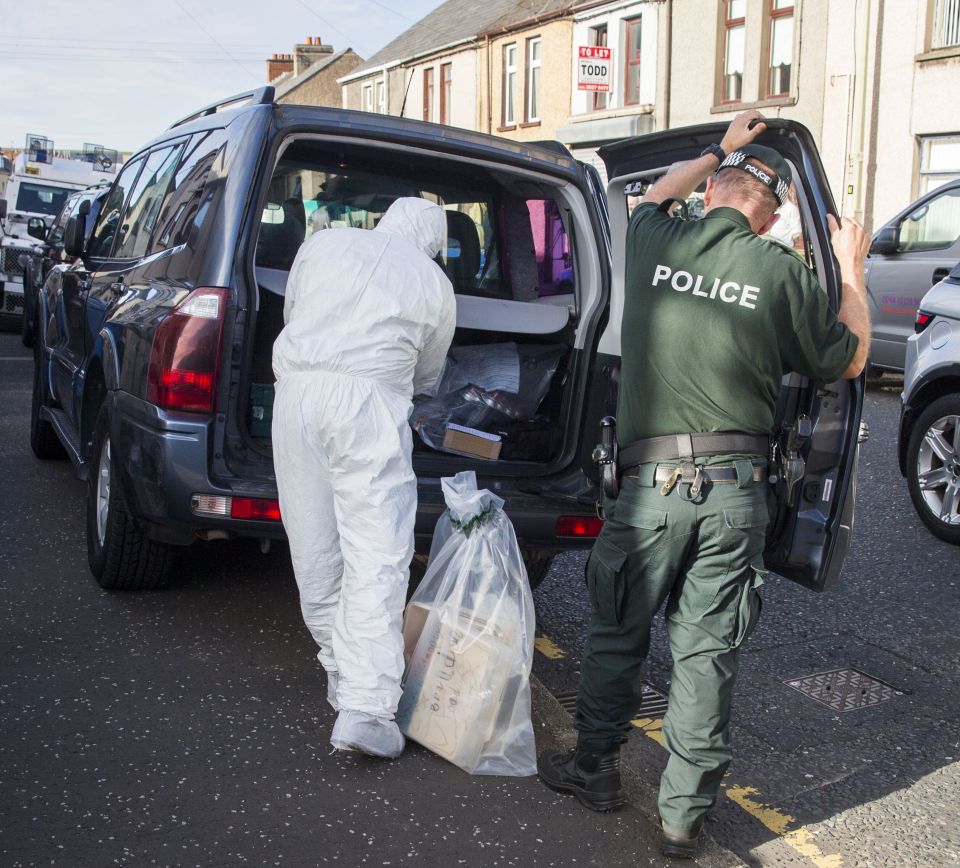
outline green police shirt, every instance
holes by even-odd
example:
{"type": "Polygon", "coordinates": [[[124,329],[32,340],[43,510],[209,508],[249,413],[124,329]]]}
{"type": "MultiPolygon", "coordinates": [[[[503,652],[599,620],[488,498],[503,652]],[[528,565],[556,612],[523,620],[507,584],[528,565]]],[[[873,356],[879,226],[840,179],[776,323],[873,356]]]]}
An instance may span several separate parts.
{"type": "Polygon", "coordinates": [[[688,221],[670,217],[651,203],[642,203],[632,213],[627,232],[625,297],[622,324],[622,363],[617,430],[621,445],[652,436],[691,432],[734,431],[763,434],[771,432],[783,374],[793,371],[825,383],[835,380],[850,366],[859,340],[835,315],[811,270],[787,249],[752,232],[746,217],[733,208],[714,208],[702,220],[688,221]]]}

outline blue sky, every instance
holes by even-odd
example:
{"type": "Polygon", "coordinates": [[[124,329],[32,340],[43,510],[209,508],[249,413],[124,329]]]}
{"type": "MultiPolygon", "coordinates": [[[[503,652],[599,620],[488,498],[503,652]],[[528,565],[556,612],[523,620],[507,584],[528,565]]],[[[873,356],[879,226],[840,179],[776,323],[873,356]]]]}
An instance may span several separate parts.
{"type": "Polygon", "coordinates": [[[74,147],[90,142],[124,150],[135,149],[181,117],[210,102],[266,83],[265,59],[275,53],[288,53],[308,36],[318,36],[338,50],[349,46],[367,58],[443,0],[100,0],[94,4],[71,0],[0,0],[0,80],[3,84],[0,105],[0,146],[21,148],[27,133],[48,136],[59,147],[74,147]]]}

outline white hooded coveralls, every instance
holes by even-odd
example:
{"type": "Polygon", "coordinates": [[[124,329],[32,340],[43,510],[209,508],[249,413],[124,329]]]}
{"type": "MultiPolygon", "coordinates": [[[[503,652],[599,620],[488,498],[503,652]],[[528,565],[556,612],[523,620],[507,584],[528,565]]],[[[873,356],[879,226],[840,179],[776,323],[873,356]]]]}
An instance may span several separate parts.
{"type": "Polygon", "coordinates": [[[305,621],[320,649],[318,657],[325,669],[335,677],[338,708],[392,719],[397,707],[404,664],[401,625],[413,548],[417,493],[412,464],[412,437],[408,422],[413,395],[434,391],[455,329],[456,310],[452,284],[433,259],[446,245],[445,211],[424,199],[402,198],[394,202],[373,231],[336,227],[315,233],[302,245],[290,270],[285,297],[284,328],[273,347],[273,367],[277,380],[272,430],[274,461],[283,523],[287,533],[305,621]]]}

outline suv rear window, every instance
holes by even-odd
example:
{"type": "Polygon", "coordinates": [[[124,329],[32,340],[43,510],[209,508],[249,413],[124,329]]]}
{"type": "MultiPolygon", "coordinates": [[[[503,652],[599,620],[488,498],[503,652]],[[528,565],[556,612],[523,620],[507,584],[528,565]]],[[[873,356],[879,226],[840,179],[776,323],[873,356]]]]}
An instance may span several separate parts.
{"type": "Polygon", "coordinates": [[[401,196],[423,197],[438,204],[447,212],[448,244],[440,258],[458,293],[529,301],[574,291],[573,263],[565,217],[547,189],[535,184],[518,184],[515,178],[499,181],[489,173],[465,165],[431,159],[351,150],[349,161],[324,143],[302,141],[290,146],[274,170],[261,220],[255,260],[257,267],[288,271],[301,244],[314,233],[333,227],[374,228],[391,203],[401,196]]]}

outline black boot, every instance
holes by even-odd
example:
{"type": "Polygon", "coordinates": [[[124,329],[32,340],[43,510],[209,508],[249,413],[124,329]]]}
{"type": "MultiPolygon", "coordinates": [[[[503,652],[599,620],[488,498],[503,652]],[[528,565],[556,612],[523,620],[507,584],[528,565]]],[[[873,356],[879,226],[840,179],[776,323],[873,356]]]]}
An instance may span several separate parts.
{"type": "Polygon", "coordinates": [[[615,745],[603,751],[589,751],[579,747],[573,751],[545,753],[538,758],[538,775],[545,785],[557,792],[574,795],[583,806],[595,811],[614,811],[627,803],[621,786],[620,765],[620,745],[615,745]]]}
{"type": "Polygon", "coordinates": [[[661,819],[662,838],[661,843],[661,851],[664,856],[681,859],[692,859],[696,854],[698,846],[700,830],[702,823],[692,830],[683,831],[664,825],[661,819]]]}

